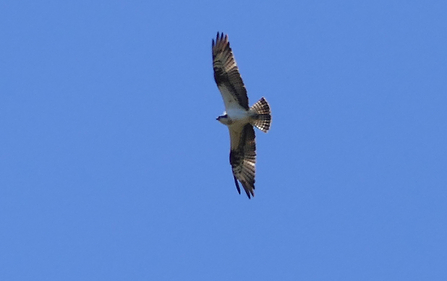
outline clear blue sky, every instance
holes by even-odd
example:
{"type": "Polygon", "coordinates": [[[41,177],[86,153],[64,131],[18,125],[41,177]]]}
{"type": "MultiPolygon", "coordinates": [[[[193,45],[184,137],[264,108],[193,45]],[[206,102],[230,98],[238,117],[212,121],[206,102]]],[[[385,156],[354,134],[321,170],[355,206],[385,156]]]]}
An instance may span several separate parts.
{"type": "Polygon", "coordinates": [[[0,15],[0,280],[447,280],[447,3],[440,1],[227,1],[1,1],[0,15]],[[258,158],[255,199],[249,200],[236,192],[229,163],[229,138],[227,128],[214,119],[225,110],[212,76],[211,41],[218,31],[227,32],[252,104],[265,95],[273,110],[272,130],[267,134],[257,131],[258,158]]]}

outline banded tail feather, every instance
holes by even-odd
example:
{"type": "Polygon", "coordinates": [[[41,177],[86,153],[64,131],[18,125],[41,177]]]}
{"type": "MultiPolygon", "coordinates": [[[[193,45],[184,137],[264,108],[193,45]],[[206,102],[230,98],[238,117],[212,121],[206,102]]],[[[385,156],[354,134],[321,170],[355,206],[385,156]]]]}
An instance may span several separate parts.
{"type": "Polygon", "coordinates": [[[269,104],[263,96],[262,98],[251,107],[250,110],[253,114],[251,124],[256,127],[262,131],[266,133],[269,131],[271,124],[271,113],[269,104]]]}

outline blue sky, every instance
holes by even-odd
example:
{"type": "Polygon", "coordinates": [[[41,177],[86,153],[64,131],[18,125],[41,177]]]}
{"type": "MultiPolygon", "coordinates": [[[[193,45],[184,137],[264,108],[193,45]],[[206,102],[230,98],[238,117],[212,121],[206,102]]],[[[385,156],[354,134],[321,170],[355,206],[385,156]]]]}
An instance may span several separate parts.
{"type": "Polygon", "coordinates": [[[36,1],[3,1],[0,5],[0,253],[0,280],[447,280],[447,16],[447,4],[439,1],[36,1]],[[257,132],[258,157],[255,198],[251,200],[236,192],[228,159],[229,143],[228,129],[214,119],[225,110],[213,78],[211,62],[211,41],[218,31],[227,32],[252,104],[264,95],[272,106],[273,120],[270,133],[257,132]]]}

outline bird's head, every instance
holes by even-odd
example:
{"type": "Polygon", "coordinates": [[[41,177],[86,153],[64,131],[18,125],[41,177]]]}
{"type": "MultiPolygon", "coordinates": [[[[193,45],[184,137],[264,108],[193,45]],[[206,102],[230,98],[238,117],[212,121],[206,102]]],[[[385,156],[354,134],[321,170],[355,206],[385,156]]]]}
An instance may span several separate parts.
{"type": "Polygon", "coordinates": [[[216,120],[225,125],[228,125],[230,121],[227,114],[219,116],[216,119],[216,120]]]}

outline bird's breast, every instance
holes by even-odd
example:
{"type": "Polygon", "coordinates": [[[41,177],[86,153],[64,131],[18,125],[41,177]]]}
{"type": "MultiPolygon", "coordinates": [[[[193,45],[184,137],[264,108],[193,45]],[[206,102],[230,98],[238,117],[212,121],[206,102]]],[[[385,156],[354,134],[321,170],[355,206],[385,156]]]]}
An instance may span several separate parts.
{"type": "Polygon", "coordinates": [[[227,111],[227,113],[228,116],[231,120],[233,124],[236,123],[248,123],[249,121],[249,115],[247,110],[243,109],[234,109],[227,111]]]}

